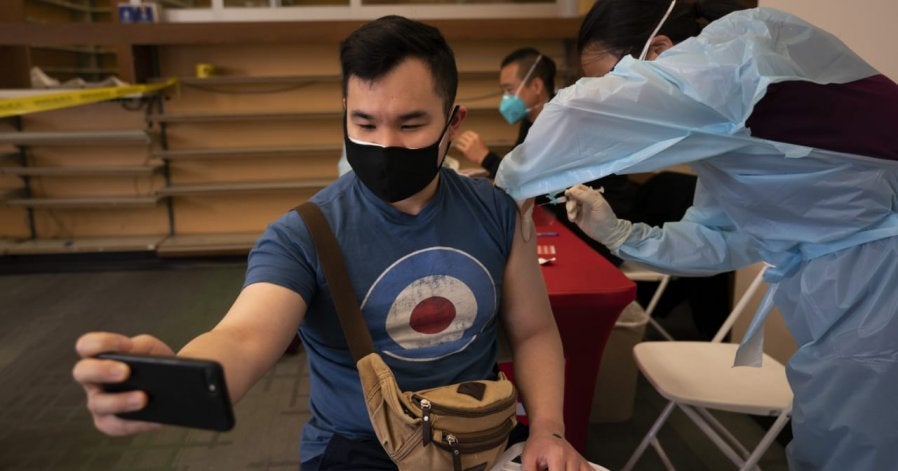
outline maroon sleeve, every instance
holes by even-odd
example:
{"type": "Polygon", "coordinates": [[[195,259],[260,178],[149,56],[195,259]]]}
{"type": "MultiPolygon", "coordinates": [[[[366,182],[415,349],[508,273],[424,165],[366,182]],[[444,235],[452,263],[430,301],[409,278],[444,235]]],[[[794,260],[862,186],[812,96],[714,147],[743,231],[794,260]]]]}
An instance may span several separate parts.
{"type": "Polygon", "coordinates": [[[753,136],[776,141],[865,156],[898,161],[898,85],[883,75],[877,75],[844,84],[833,84],[823,85],[802,81],[795,81],[770,84],[767,93],[756,105],[746,124],[753,136]]]}

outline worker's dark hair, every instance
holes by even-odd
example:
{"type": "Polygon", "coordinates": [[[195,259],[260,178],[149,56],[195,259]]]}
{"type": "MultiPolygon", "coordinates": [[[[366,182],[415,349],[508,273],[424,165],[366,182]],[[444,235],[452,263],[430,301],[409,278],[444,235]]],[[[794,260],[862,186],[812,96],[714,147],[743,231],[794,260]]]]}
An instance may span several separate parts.
{"type": "MultiPolygon", "coordinates": [[[[581,53],[587,46],[598,45],[621,57],[627,54],[638,55],[669,7],[671,0],[596,0],[581,24],[577,45],[581,53]]],[[[734,11],[757,6],[757,0],[678,0],[670,16],[664,23],[657,34],[668,36],[674,44],[698,34],[705,25],[734,11]]]]}

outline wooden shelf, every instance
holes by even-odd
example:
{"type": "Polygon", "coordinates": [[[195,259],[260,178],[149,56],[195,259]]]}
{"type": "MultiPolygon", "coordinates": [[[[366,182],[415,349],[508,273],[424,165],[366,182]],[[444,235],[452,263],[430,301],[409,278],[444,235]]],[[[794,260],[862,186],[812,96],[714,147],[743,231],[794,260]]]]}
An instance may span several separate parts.
{"type": "MultiPolygon", "coordinates": [[[[54,66],[103,72],[114,54],[119,78],[137,84],[164,73],[182,74],[180,96],[167,88],[162,106],[144,107],[135,115],[121,121],[106,113],[92,123],[86,114],[48,116],[47,120],[23,118],[22,133],[10,122],[0,133],[0,153],[22,150],[0,162],[0,178],[6,178],[9,187],[25,187],[0,202],[15,219],[14,234],[27,234],[36,241],[23,251],[103,251],[130,245],[116,240],[123,222],[139,233],[206,232],[210,234],[160,236],[149,244],[134,243],[135,250],[156,250],[161,255],[247,254],[260,234],[229,234],[241,231],[261,231],[263,215],[241,219],[227,213],[235,198],[248,200],[238,211],[305,198],[336,180],[335,162],[342,152],[342,109],[338,103],[340,83],[335,46],[368,20],[119,24],[113,21],[71,24],[27,24],[23,12],[8,12],[0,6],[6,21],[0,29],[0,44],[7,48],[8,87],[27,87],[31,58],[53,61],[54,66]],[[276,56],[293,53],[297,44],[310,62],[307,67],[283,66],[256,56],[273,47],[276,56]],[[87,232],[108,237],[106,241],[57,240],[41,242],[42,238],[87,232]],[[200,79],[191,75],[196,62],[214,62],[222,74],[200,79]],[[258,129],[260,133],[229,136],[221,135],[244,128],[258,129]],[[94,63],[62,63],[73,58],[94,58],[94,63]],[[95,128],[98,132],[37,132],[95,128]],[[132,183],[147,180],[154,185],[138,189],[132,183]],[[172,170],[164,184],[159,168],[172,170]],[[251,171],[260,165],[270,167],[264,174],[251,171]],[[73,159],[87,151],[91,160],[73,159]],[[43,166],[26,166],[47,159],[43,166]],[[32,159],[28,146],[36,148],[32,159]]],[[[462,96],[477,124],[506,137],[496,106],[499,102],[497,54],[511,44],[533,44],[568,61],[581,18],[517,18],[426,20],[441,31],[460,55],[462,96]]],[[[497,153],[514,145],[510,139],[487,142],[497,153]]],[[[83,0],[46,0],[59,3],[88,3],[83,0]]]]}
{"type": "Polygon", "coordinates": [[[310,189],[321,189],[333,182],[335,179],[311,179],[307,180],[274,181],[256,182],[237,182],[213,183],[190,185],[176,185],[157,190],[157,194],[164,196],[179,196],[241,192],[259,192],[286,191],[310,189]]]}
{"type": "Polygon", "coordinates": [[[152,136],[145,131],[131,130],[113,130],[109,131],[77,131],[55,132],[0,132],[0,143],[18,145],[75,145],[101,143],[122,143],[147,144],[152,141],[152,136]]]}
{"type": "Polygon", "coordinates": [[[60,166],[50,167],[0,167],[0,175],[59,177],[98,176],[104,177],[123,176],[148,176],[160,171],[163,165],[160,161],[148,165],[136,166],[70,166],[64,167],[60,166]]]}
{"type": "Polygon", "coordinates": [[[10,199],[6,201],[6,205],[16,207],[24,207],[38,209],[81,209],[86,208],[99,209],[122,208],[152,207],[157,205],[164,197],[155,195],[153,196],[138,196],[134,197],[120,196],[105,196],[83,197],[61,198],[22,198],[10,199]]]}
{"type": "Polygon", "coordinates": [[[515,141],[511,140],[490,140],[485,143],[489,148],[507,148],[509,149],[515,146],[515,141]]]}
{"type": "Polygon", "coordinates": [[[115,55],[115,51],[98,47],[84,46],[34,46],[33,49],[74,53],[78,54],[99,55],[115,55]]]}
{"type": "MultiPolygon", "coordinates": [[[[274,113],[266,112],[253,113],[247,112],[230,114],[226,113],[171,114],[158,114],[150,116],[151,120],[161,123],[173,124],[182,123],[240,122],[245,121],[289,121],[312,120],[342,120],[343,111],[329,111],[327,112],[278,112],[274,113]]],[[[478,115],[488,113],[499,113],[492,104],[486,105],[475,105],[468,105],[469,113],[478,115]]]]}
{"type": "Polygon", "coordinates": [[[160,6],[165,8],[169,7],[188,8],[197,8],[195,2],[186,0],[158,0],[157,2],[160,6]]]}
{"type": "MultiPolygon", "coordinates": [[[[295,22],[290,21],[256,22],[182,23],[130,24],[106,23],[50,24],[6,23],[0,30],[0,44],[33,46],[40,45],[106,44],[114,37],[116,44],[147,45],[179,45],[269,43],[327,43],[340,42],[367,20],[346,20],[342,21],[317,21],[295,22]]],[[[520,43],[542,39],[575,38],[580,25],[581,17],[553,18],[459,19],[428,20],[427,23],[437,27],[448,41],[459,40],[487,40],[499,37],[520,43]]]]}
{"type": "Polygon", "coordinates": [[[154,251],[165,237],[164,235],[148,235],[141,236],[98,237],[94,238],[88,237],[65,239],[39,239],[19,241],[5,241],[1,246],[3,255],[61,254],[66,253],[128,252],[154,251]]]}
{"type": "Polygon", "coordinates": [[[0,201],[23,198],[25,194],[24,188],[18,188],[16,189],[8,189],[0,190],[0,201]]]}
{"type": "Polygon", "coordinates": [[[111,14],[112,9],[108,7],[95,7],[64,0],[32,0],[32,1],[62,8],[69,10],[83,13],[106,14],[111,14]]]}
{"type": "Polygon", "coordinates": [[[201,160],[227,158],[275,157],[296,157],[312,155],[339,155],[342,151],[341,146],[327,145],[311,146],[269,147],[234,148],[210,149],[191,149],[156,151],[153,153],[153,157],[171,161],[201,160]]]}
{"type": "MultiPolygon", "coordinates": [[[[272,85],[283,84],[326,83],[338,83],[342,80],[340,74],[312,74],[306,75],[262,76],[233,76],[223,75],[200,78],[189,76],[179,77],[179,84],[192,86],[215,85],[272,85]]],[[[498,70],[471,70],[467,71],[459,71],[459,80],[468,79],[472,80],[481,79],[498,79],[498,70]]],[[[149,81],[163,81],[168,78],[156,77],[149,81]]]]}
{"type": "Polygon", "coordinates": [[[494,116],[499,116],[499,112],[497,108],[491,103],[486,104],[467,104],[468,112],[469,116],[473,115],[480,116],[487,115],[494,116]]]}
{"type": "Polygon", "coordinates": [[[171,257],[221,255],[246,255],[254,245],[262,233],[221,233],[219,234],[192,234],[171,236],[162,241],[157,249],[157,255],[171,257]]]}
{"type": "Polygon", "coordinates": [[[14,164],[18,165],[20,163],[21,155],[18,153],[0,153],[0,165],[5,165],[14,164]]]}
{"type": "Polygon", "coordinates": [[[66,67],[44,66],[40,68],[48,74],[77,74],[100,75],[116,75],[119,69],[112,67],[105,68],[95,67],[66,67]]]}
{"type": "Polygon", "coordinates": [[[333,112],[309,112],[305,113],[301,112],[279,113],[240,113],[230,114],[220,113],[198,114],[159,114],[151,116],[152,120],[162,123],[181,123],[214,122],[255,121],[279,121],[302,120],[340,119],[342,112],[335,111],[333,112]]]}
{"type": "MultiPolygon", "coordinates": [[[[213,76],[205,78],[188,77],[179,77],[179,82],[184,85],[255,85],[260,84],[264,85],[277,84],[298,84],[314,82],[340,82],[340,76],[335,74],[329,75],[301,75],[279,76],[213,76]]],[[[152,81],[162,81],[166,78],[153,78],[152,81]]]]}

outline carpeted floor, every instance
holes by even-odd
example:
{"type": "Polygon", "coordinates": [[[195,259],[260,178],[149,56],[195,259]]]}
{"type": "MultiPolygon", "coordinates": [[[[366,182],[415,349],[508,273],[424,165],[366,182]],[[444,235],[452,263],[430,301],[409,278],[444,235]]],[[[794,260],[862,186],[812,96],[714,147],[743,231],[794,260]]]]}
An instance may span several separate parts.
{"type": "MultiPolygon", "coordinates": [[[[7,260],[0,258],[0,463],[0,470],[264,470],[299,469],[298,437],[301,425],[307,417],[308,386],[304,354],[287,355],[236,407],[237,428],[225,434],[170,427],[157,432],[131,437],[108,438],[95,430],[83,405],[85,395],[71,377],[71,369],[76,359],[73,346],[80,333],[92,330],[111,330],[129,334],[152,333],[176,348],[220,319],[240,290],[245,266],[241,260],[165,261],[142,259],[7,260]]],[[[612,469],[621,467],[663,406],[663,400],[641,379],[636,389],[635,414],[630,421],[592,425],[586,458],[612,469]]],[[[734,469],[682,414],[675,413],[659,437],[679,469],[697,470],[734,469]]],[[[721,419],[737,431],[736,435],[753,443],[764,433],[757,421],[728,413],[721,419]]],[[[782,446],[775,442],[760,465],[767,470],[787,470],[782,446]]],[[[689,314],[662,320],[674,332],[689,336],[689,314]]],[[[636,469],[664,469],[650,450],[636,469]]]]}

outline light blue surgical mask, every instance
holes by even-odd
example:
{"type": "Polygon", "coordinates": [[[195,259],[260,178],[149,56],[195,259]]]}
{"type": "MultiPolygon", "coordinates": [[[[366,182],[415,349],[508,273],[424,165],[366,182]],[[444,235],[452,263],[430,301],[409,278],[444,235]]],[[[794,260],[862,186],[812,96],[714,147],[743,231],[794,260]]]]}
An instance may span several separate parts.
{"type": "Polygon", "coordinates": [[[539,55],[530,68],[517,89],[514,94],[504,94],[500,103],[499,112],[510,125],[514,125],[526,116],[529,111],[529,109],[524,102],[519,96],[520,91],[527,82],[534,71],[536,66],[543,56],[539,55]]]}
{"type": "Polygon", "coordinates": [[[501,103],[500,101],[499,112],[508,123],[508,124],[513,125],[518,122],[526,116],[528,111],[526,105],[521,98],[516,95],[504,94],[501,103]]]}

